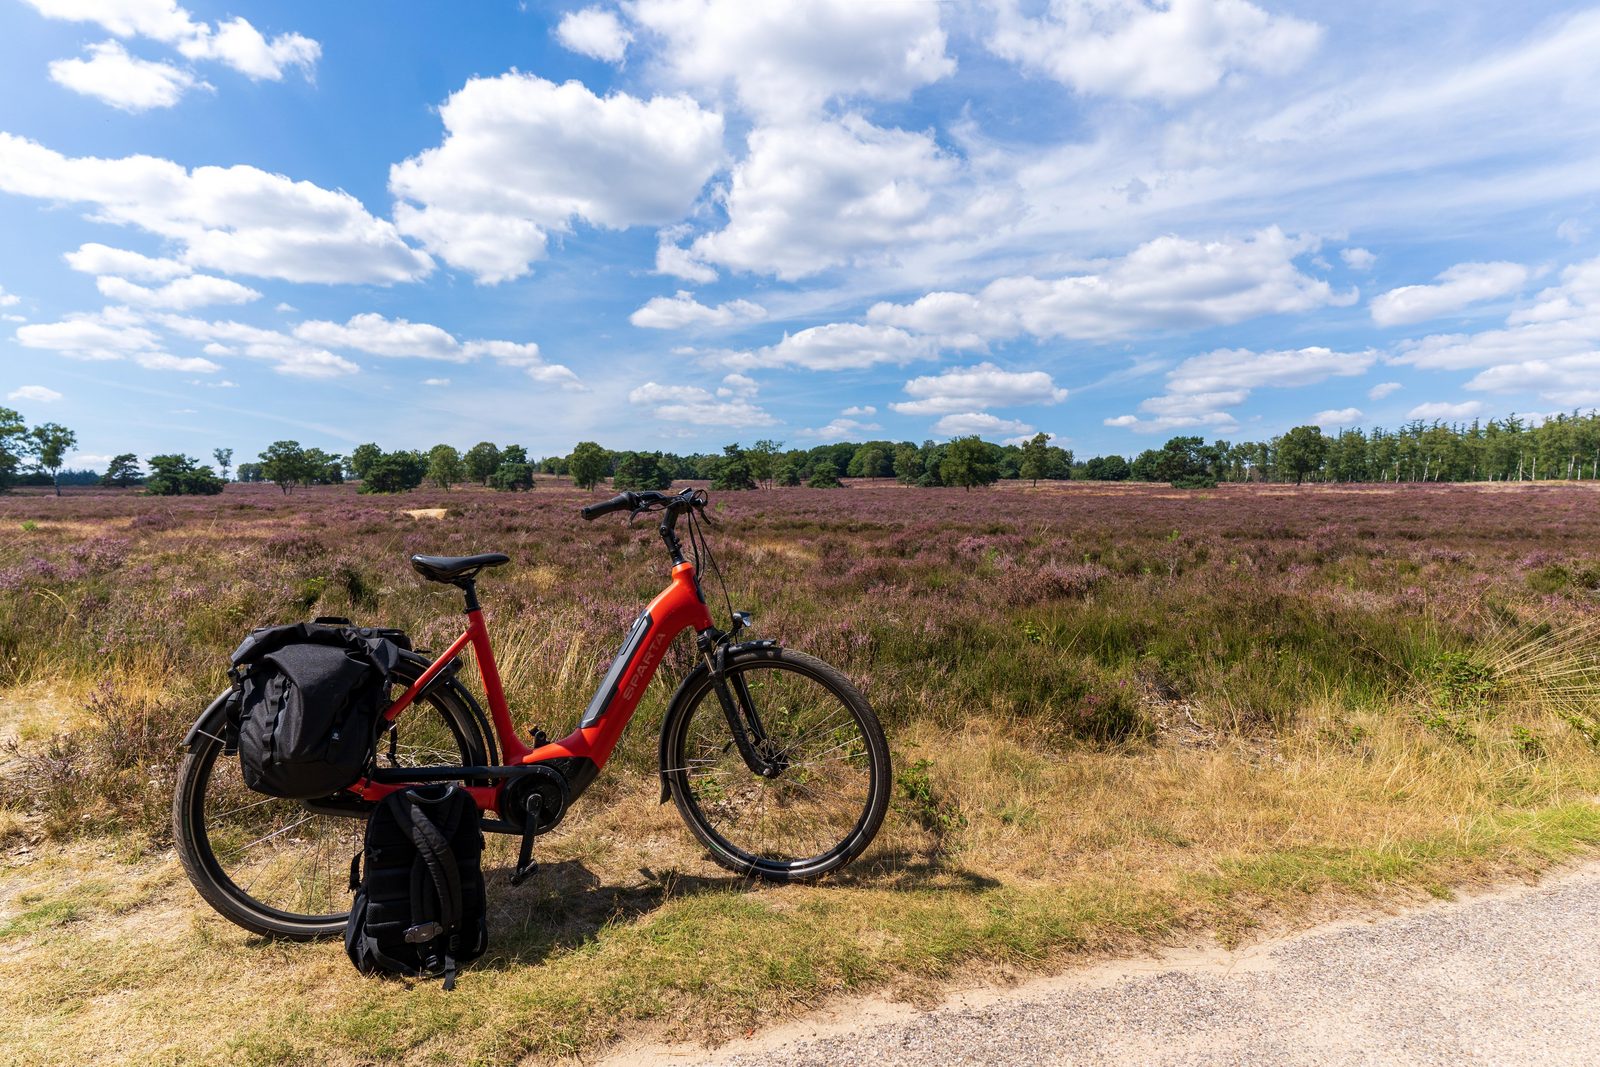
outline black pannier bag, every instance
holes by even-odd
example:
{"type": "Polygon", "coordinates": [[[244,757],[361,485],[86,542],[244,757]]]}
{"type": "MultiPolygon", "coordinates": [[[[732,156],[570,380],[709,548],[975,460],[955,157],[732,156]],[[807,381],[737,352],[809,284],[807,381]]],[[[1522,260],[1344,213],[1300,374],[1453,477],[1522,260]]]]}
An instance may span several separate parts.
{"type": "Polygon", "coordinates": [[[387,707],[389,677],[409,642],[401,632],[315,623],[304,623],[254,630],[232,655],[233,676],[240,696],[234,703],[241,771],[246,785],[258,792],[288,799],[310,799],[329,795],[358,781],[370,762],[381,713],[387,707]]]}
{"type": "Polygon", "coordinates": [[[345,932],[346,953],[363,974],[444,978],[444,989],[453,989],[457,965],[479,958],[487,947],[486,895],[480,860],[484,843],[477,806],[469,793],[454,784],[412,786],[388,795],[374,810],[367,825],[363,852],[352,862],[351,885],[356,894],[345,932]]]}

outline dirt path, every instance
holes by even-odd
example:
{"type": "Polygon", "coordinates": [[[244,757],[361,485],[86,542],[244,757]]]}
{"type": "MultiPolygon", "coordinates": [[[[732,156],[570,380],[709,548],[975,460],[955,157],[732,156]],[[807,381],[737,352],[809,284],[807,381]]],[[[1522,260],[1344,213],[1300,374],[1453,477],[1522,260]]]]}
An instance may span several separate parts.
{"type": "Polygon", "coordinates": [[[1108,965],[1007,990],[964,994],[927,1014],[884,1003],[852,1005],[716,1051],[636,1047],[617,1050],[605,1064],[716,1064],[722,1067],[792,1067],[866,1063],[874,1067],[971,1065],[1104,1064],[1594,1064],[1600,1035],[1600,863],[1593,863],[1542,883],[1371,921],[1338,923],[1234,952],[1211,950],[1108,965]]]}

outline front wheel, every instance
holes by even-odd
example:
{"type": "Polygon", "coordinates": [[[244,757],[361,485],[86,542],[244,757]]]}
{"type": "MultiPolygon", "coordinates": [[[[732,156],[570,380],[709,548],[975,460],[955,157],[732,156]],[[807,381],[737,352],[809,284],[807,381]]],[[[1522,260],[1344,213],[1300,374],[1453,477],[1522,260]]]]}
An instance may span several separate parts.
{"type": "Polygon", "coordinates": [[[765,737],[764,751],[773,755],[779,769],[768,777],[756,772],[741,753],[710,674],[702,674],[673,706],[663,727],[663,774],[681,816],[719,864],[738,873],[781,882],[812,880],[839,869],[865,850],[879,830],[889,801],[891,775],[888,748],[881,726],[866,699],[844,675],[816,658],[793,651],[772,648],[748,650],[730,657],[723,676],[745,722],[758,722],[765,737]]]}

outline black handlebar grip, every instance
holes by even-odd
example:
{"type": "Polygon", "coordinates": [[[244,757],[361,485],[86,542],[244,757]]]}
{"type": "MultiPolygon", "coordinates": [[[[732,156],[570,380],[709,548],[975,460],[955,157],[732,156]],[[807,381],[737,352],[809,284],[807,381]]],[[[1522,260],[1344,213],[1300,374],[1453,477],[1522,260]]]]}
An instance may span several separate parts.
{"type": "Polygon", "coordinates": [[[627,492],[618,495],[608,501],[583,507],[580,512],[583,519],[587,521],[591,521],[604,515],[620,510],[634,508],[636,503],[635,493],[627,492]]]}

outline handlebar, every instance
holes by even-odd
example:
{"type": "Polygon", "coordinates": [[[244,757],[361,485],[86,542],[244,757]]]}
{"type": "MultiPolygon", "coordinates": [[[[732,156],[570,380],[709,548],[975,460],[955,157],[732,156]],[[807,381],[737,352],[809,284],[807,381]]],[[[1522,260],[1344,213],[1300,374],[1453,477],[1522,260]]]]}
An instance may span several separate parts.
{"type": "MultiPolygon", "coordinates": [[[[624,492],[607,501],[583,507],[579,512],[585,521],[591,521],[604,515],[626,509],[632,511],[640,510],[642,493],[624,492]]],[[[660,497],[660,493],[652,493],[648,495],[660,497]]]]}
{"type": "Polygon", "coordinates": [[[618,511],[627,510],[634,515],[649,511],[664,511],[658,530],[676,564],[684,562],[680,543],[674,530],[680,514],[698,509],[703,516],[708,500],[708,494],[703,490],[688,487],[675,495],[657,491],[623,492],[607,501],[580,508],[580,515],[587,521],[618,511]]]}

